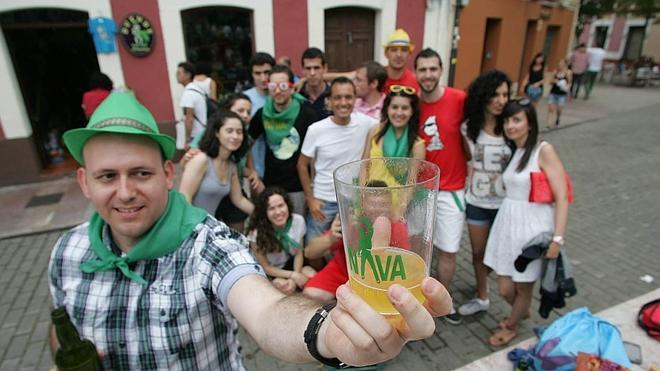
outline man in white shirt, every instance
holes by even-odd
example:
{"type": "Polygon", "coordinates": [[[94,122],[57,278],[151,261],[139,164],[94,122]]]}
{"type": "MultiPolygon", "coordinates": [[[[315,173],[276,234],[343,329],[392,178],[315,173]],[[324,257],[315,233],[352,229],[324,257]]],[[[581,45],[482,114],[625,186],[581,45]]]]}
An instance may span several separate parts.
{"type": "Polygon", "coordinates": [[[385,94],[381,92],[387,78],[387,72],[383,66],[374,61],[369,61],[361,65],[356,69],[353,81],[355,85],[357,98],[355,104],[354,111],[362,113],[379,121],[383,104],[385,98],[385,94]]]}
{"type": "Polygon", "coordinates": [[[188,143],[200,133],[204,131],[206,127],[207,112],[206,101],[206,95],[197,85],[193,83],[193,78],[195,74],[194,66],[188,62],[183,62],[178,65],[176,74],[177,82],[185,87],[180,102],[180,106],[183,110],[186,133],[187,133],[188,143]]]}
{"type": "Polygon", "coordinates": [[[587,52],[589,60],[588,68],[586,77],[585,88],[585,100],[589,98],[590,95],[597,77],[602,68],[603,62],[606,55],[606,51],[602,48],[597,46],[597,47],[588,48],[587,52]]]}
{"type": "Polygon", "coordinates": [[[365,143],[370,129],[378,122],[370,117],[353,111],[356,94],[356,90],[352,81],[345,77],[338,77],[331,83],[329,101],[332,115],[311,125],[308,130],[304,140],[300,156],[298,160],[297,169],[309,211],[307,218],[307,238],[311,239],[323,233],[327,230],[338,211],[332,173],[339,166],[345,163],[361,159],[365,143]],[[312,191],[312,181],[309,169],[312,162],[314,163],[314,178],[312,191]]]}

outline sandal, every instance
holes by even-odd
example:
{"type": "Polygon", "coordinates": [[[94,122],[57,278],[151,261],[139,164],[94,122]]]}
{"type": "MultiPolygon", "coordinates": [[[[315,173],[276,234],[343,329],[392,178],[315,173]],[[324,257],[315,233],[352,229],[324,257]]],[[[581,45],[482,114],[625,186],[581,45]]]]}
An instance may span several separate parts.
{"type": "Polygon", "coordinates": [[[508,328],[500,329],[491,336],[488,340],[489,345],[493,347],[501,347],[506,345],[513,339],[517,336],[517,331],[508,328]]]}
{"type": "MultiPolygon", "coordinates": [[[[498,322],[498,327],[501,329],[505,329],[509,326],[507,326],[508,317],[504,317],[501,321],[498,322]]],[[[521,318],[521,320],[524,320],[530,318],[530,316],[529,311],[526,315],[521,318]]]]}

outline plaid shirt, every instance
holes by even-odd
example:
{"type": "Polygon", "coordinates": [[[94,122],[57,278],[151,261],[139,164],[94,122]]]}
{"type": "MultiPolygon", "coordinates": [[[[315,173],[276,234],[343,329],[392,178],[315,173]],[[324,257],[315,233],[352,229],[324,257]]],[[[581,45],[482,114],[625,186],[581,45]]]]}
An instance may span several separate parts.
{"type": "MultiPolygon", "coordinates": [[[[233,284],[244,276],[252,274],[264,275],[263,271],[249,251],[246,238],[211,217],[206,217],[174,253],[157,259],[133,263],[129,267],[148,282],[146,286],[127,278],[118,269],[87,274],[80,270],[80,263],[97,258],[90,248],[87,222],[67,232],[59,239],[52,252],[49,267],[49,282],[54,307],[65,307],[81,336],[94,342],[98,350],[104,353],[103,362],[106,369],[244,370],[237,336],[238,324],[227,308],[227,296],[233,284]]],[[[105,228],[103,241],[121,256],[120,250],[111,242],[109,230],[105,228]]]]}

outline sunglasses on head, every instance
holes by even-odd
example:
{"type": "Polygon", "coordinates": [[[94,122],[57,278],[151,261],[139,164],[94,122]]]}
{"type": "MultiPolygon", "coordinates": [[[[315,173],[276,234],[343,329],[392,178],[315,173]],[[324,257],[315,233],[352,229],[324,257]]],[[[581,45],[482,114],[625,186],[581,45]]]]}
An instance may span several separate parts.
{"type": "Polygon", "coordinates": [[[396,93],[402,92],[408,95],[415,95],[416,93],[416,89],[412,87],[408,86],[400,85],[393,85],[389,87],[389,92],[396,93]]]}
{"type": "Polygon", "coordinates": [[[529,106],[531,103],[531,101],[527,98],[522,98],[518,99],[514,99],[511,101],[523,107],[529,106]]]}
{"type": "Polygon", "coordinates": [[[267,86],[270,91],[274,91],[278,88],[282,91],[286,91],[291,88],[292,84],[289,82],[282,82],[278,83],[274,82],[269,82],[267,86]]]}

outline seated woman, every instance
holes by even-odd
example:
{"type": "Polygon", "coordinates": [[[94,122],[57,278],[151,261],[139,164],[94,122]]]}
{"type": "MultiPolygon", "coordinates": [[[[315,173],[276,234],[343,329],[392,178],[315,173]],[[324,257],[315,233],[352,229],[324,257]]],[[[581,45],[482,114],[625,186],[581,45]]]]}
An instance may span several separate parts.
{"type": "Polygon", "coordinates": [[[290,213],[292,205],[286,191],[278,187],[268,187],[257,198],[254,212],[250,217],[247,230],[248,236],[253,253],[268,276],[272,278],[273,285],[282,292],[289,295],[295,292],[297,288],[302,289],[307,281],[316,274],[315,270],[308,266],[304,266],[303,239],[306,232],[306,226],[304,218],[300,214],[290,213]]]}
{"type": "Polygon", "coordinates": [[[180,191],[192,205],[205,209],[209,214],[213,215],[221,200],[229,194],[234,205],[247,214],[251,214],[255,206],[242,194],[235,163],[248,151],[247,138],[244,134],[244,124],[236,113],[228,111],[220,111],[209,118],[206,131],[200,143],[201,153],[191,159],[184,169],[180,187],[180,191]]]}

